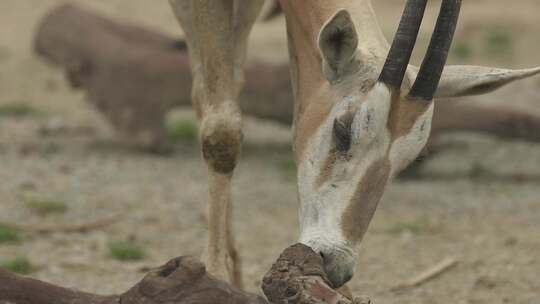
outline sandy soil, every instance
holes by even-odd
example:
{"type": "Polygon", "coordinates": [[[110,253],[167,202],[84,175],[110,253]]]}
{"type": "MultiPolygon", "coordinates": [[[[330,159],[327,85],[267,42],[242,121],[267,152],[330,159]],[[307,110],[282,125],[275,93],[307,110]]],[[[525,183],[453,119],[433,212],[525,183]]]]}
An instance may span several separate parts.
{"type": "MultiPolygon", "coordinates": [[[[32,53],[32,36],[40,18],[51,8],[65,1],[55,0],[1,0],[0,6],[0,105],[23,103],[38,109],[41,114],[24,118],[0,117],[0,222],[48,223],[81,221],[119,212],[125,213],[123,220],[106,228],[82,234],[26,235],[22,244],[0,245],[0,261],[25,254],[37,267],[34,277],[92,292],[107,293],[120,292],[140,279],[142,268],[159,264],[176,255],[200,254],[205,234],[206,171],[195,144],[184,144],[174,155],[166,157],[142,154],[116,145],[110,128],[84,100],[82,94],[68,89],[59,70],[46,65],[32,53]],[[143,261],[131,263],[118,262],[108,256],[107,242],[133,238],[146,247],[147,255],[143,261]],[[68,213],[42,218],[24,206],[28,196],[54,197],[69,204],[68,213]],[[47,136],[42,130],[62,126],[62,131],[47,136]]],[[[357,274],[350,285],[356,293],[370,295],[375,303],[512,303],[527,304],[540,303],[540,148],[537,144],[500,140],[473,134],[457,134],[443,139],[451,148],[430,161],[423,171],[425,179],[410,181],[396,181],[389,187],[362,247],[357,274]],[[447,257],[456,257],[460,264],[444,275],[418,288],[399,293],[390,292],[393,286],[447,257]]],[[[282,249],[295,241],[297,234],[296,188],[293,174],[286,167],[291,158],[288,128],[250,120],[246,125],[247,141],[242,160],[237,171],[234,192],[236,211],[234,216],[239,248],[242,253],[247,289],[257,292],[261,277],[282,249]]],[[[522,67],[540,64],[539,1],[467,0],[456,41],[462,50],[453,54],[452,62],[500,65],[522,67]]],[[[181,33],[165,1],[131,0],[73,0],[125,20],[137,22],[171,33],[181,33]]],[[[253,54],[268,60],[287,60],[282,21],[257,26],[252,44],[253,54]]],[[[393,32],[402,1],[376,1],[381,22],[388,36],[393,32]]],[[[424,46],[431,31],[425,27],[420,40],[424,46]]],[[[515,103],[528,103],[516,96],[515,103]]],[[[433,20],[434,8],[427,20],[433,20]]]]}

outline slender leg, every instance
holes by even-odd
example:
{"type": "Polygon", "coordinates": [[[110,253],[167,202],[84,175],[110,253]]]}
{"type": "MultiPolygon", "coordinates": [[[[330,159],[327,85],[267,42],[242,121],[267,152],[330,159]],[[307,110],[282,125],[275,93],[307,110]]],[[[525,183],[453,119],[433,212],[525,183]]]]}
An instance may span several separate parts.
{"type": "Polygon", "coordinates": [[[193,75],[192,102],[199,119],[200,136],[202,153],[208,167],[209,177],[208,239],[205,257],[208,271],[219,278],[229,281],[241,288],[240,260],[234,245],[234,236],[231,220],[231,180],[240,152],[242,138],[241,115],[237,100],[244,83],[243,67],[245,60],[248,35],[264,1],[260,0],[170,0],[173,9],[186,34],[189,49],[191,66],[193,75]]]}

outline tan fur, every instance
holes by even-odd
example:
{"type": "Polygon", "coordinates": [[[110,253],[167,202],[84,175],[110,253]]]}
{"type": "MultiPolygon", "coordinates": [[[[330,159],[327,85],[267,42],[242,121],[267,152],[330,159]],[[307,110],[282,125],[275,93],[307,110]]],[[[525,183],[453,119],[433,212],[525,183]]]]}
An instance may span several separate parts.
{"type": "Polygon", "coordinates": [[[295,115],[296,116],[295,120],[296,124],[294,137],[294,148],[297,162],[301,163],[305,154],[305,149],[309,140],[327,118],[332,108],[335,97],[329,88],[329,84],[323,83],[321,87],[312,98],[315,102],[311,103],[295,115]]]}
{"type": "Polygon", "coordinates": [[[370,222],[387,183],[390,172],[390,163],[387,157],[373,163],[366,171],[365,175],[357,186],[356,190],[346,210],[342,216],[342,228],[346,237],[353,242],[360,242],[370,222]]]}
{"type": "MultiPolygon", "coordinates": [[[[294,146],[299,175],[299,192],[302,230],[300,240],[325,254],[325,261],[329,278],[338,287],[351,278],[354,267],[355,247],[363,237],[391,175],[416,157],[427,141],[433,109],[431,101],[412,100],[376,81],[389,46],[377,22],[370,0],[280,0],[287,22],[293,93],[295,98],[294,117],[294,146]],[[341,157],[342,151],[337,151],[333,139],[333,123],[344,109],[352,112],[351,152],[345,151],[347,157],[341,157]]],[[[244,82],[243,68],[248,34],[262,4],[262,0],[170,0],[187,37],[193,78],[192,99],[200,121],[202,151],[209,170],[209,233],[207,251],[208,271],[222,279],[228,278],[237,285],[241,285],[239,264],[240,260],[234,248],[231,215],[230,184],[240,151],[241,138],[241,114],[236,100],[244,82]]],[[[483,92],[499,85],[540,72],[540,70],[526,70],[520,71],[494,70],[492,75],[479,75],[477,69],[459,68],[441,80],[444,96],[483,92]],[[468,73],[466,78],[460,76],[464,70],[468,73]]],[[[416,68],[410,66],[403,92],[407,91],[416,75],[416,68]]]]}
{"type": "MultiPolygon", "coordinates": [[[[295,99],[301,110],[314,100],[310,98],[309,92],[314,88],[318,88],[323,84],[327,82],[321,72],[321,59],[317,44],[317,38],[324,23],[340,9],[347,9],[352,16],[358,31],[359,39],[363,47],[375,56],[384,58],[388,45],[375,17],[370,0],[355,0],[333,1],[318,0],[310,1],[281,0],[280,2],[287,18],[287,27],[291,57],[291,68],[296,76],[293,82],[293,88],[295,92],[295,99]]],[[[296,115],[301,116],[303,111],[299,111],[296,115]]]]}
{"type": "MultiPolygon", "coordinates": [[[[301,238],[304,242],[322,250],[331,250],[324,255],[333,259],[328,261],[328,269],[337,284],[343,284],[352,264],[350,254],[338,254],[352,250],[363,238],[392,172],[390,156],[394,141],[409,134],[419,118],[429,109],[429,104],[408,100],[398,94],[390,100],[385,100],[384,88],[374,89],[378,75],[389,47],[381,32],[369,0],[302,1],[280,0],[286,17],[295,104],[295,153],[299,168],[299,195],[302,207],[310,216],[303,225],[307,231],[301,238]],[[355,30],[347,32],[352,36],[345,39],[358,39],[358,46],[350,62],[336,62],[345,68],[335,74],[323,72],[328,62],[323,60],[325,50],[320,49],[319,34],[325,26],[343,26],[343,22],[354,22],[355,30]],[[335,108],[344,106],[349,105],[354,114],[362,108],[366,111],[375,111],[372,122],[365,115],[358,118],[369,122],[357,122],[362,125],[354,132],[369,132],[361,136],[350,150],[351,158],[340,158],[337,151],[332,148],[332,124],[339,111],[335,108]],[[344,208],[339,215],[321,208],[344,208]],[[350,16],[334,19],[344,8],[350,16]],[[312,186],[307,180],[315,175],[312,186]],[[336,24],[328,24],[329,20],[338,20],[336,24]],[[333,222],[334,228],[327,226],[327,222],[333,222]],[[335,231],[320,231],[330,228],[335,231]],[[381,117],[386,111],[388,116],[381,117]],[[378,97],[384,99],[377,102],[378,97]],[[383,126],[377,125],[384,121],[383,126]]],[[[329,45],[322,45],[332,57],[332,40],[329,45]]],[[[333,60],[348,60],[347,58],[326,58],[333,60]]],[[[346,40],[348,45],[355,45],[355,41],[346,40]]],[[[336,29],[329,28],[330,34],[336,29]]],[[[426,126],[426,135],[430,127],[426,126]]],[[[414,153],[414,148],[407,152],[414,153]]]]}
{"type": "Polygon", "coordinates": [[[318,188],[325,184],[326,181],[331,177],[336,161],[339,156],[339,152],[334,149],[335,150],[331,150],[323,165],[320,173],[317,179],[316,184],[318,188]]]}
{"type": "Polygon", "coordinates": [[[209,169],[209,191],[208,242],[206,252],[206,261],[209,272],[221,279],[229,281],[239,287],[242,287],[240,260],[234,245],[231,217],[232,208],[230,195],[231,179],[239,155],[242,136],[241,115],[237,100],[244,83],[243,67],[245,60],[248,35],[263,3],[263,0],[253,0],[248,2],[240,0],[169,0],[186,34],[193,77],[192,102],[199,118],[202,152],[209,169]]]}
{"type": "Polygon", "coordinates": [[[388,124],[388,128],[393,140],[395,140],[410,133],[411,129],[417,121],[419,117],[427,111],[432,103],[424,100],[410,99],[407,97],[399,96],[395,96],[392,101],[392,105],[388,124]]]}

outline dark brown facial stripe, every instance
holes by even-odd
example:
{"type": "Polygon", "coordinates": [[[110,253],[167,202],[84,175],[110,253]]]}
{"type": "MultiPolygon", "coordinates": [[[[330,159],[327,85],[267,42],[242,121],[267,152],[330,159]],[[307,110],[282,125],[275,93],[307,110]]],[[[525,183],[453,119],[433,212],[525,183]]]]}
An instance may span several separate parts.
{"type": "Polygon", "coordinates": [[[338,156],[339,152],[334,149],[332,149],[326,159],[317,178],[316,185],[317,188],[321,187],[330,177],[332,173],[336,163],[338,156]]]}
{"type": "Polygon", "coordinates": [[[354,244],[358,244],[362,239],[372,218],[383,193],[389,177],[391,168],[389,159],[386,157],[375,162],[366,170],[365,174],[357,186],[356,190],[351,199],[348,206],[342,216],[342,230],[346,239],[354,244]]]}
{"type": "Polygon", "coordinates": [[[448,54],[454,35],[461,7],[461,0],[443,0],[440,12],[434,32],[427,52],[415,82],[409,94],[413,98],[420,98],[424,100],[431,100],[436,92],[443,70],[447,60],[448,54]]]}

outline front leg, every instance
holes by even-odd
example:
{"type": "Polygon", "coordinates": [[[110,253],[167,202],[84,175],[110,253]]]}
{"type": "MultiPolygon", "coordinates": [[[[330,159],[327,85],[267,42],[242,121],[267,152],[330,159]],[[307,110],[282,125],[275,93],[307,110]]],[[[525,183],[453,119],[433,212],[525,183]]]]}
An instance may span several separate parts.
{"type": "Polygon", "coordinates": [[[234,236],[231,220],[231,180],[240,153],[242,137],[241,113],[237,101],[244,82],[244,66],[248,35],[264,1],[260,0],[170,0],[173,9],[186,34],[189,50],[193,78],[192,101],[199,120],[200,138],[202,153],[208,167],[209,177],[208,240],[205,256],[208,271],[219,278],[230,282],[239,287],[242,286],[240,261],[234,245],[234,236]]]}

